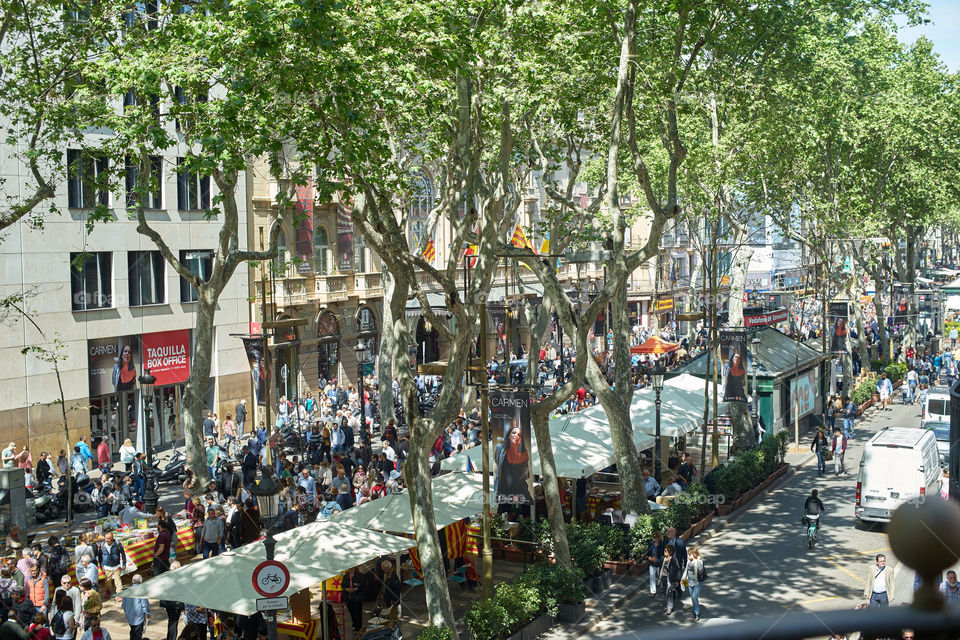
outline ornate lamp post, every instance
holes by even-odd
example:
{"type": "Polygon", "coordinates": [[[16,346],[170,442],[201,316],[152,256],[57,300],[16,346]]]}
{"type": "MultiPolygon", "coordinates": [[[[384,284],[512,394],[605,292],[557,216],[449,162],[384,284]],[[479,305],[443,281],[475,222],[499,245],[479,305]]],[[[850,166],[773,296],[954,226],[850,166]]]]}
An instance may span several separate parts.
{"type": "Polygon", "coordinates": [[[358,391],[360,402],[360,407],[361,429],[365,432],[366,427],[365,404],[364,382],[363,363],[363,357],[367,349],[367,346],[363,339],[359,339],[354,349],[356,356],[358,372],[358,391]]]}
{"type": "Polygon", "coordinates": [[[655,439],[654,474],[658,484],[661,480],[661,401],[661,393],[663,388],[665,369],[662,363],[658,360],[651,374],[652,383],[655,393],[656,420],[655,425],[655,439]]]}
{"type": "Polygon", "coordinates": [[[146,459],[144,505],[146,513],[155,513],[159,498],[156,490],[157,484],[154,472],[151,436],[152,428],[152,414],[154,398],[154,387],[157,379],[152,376],[149,369],[145,369],[144,374],[138,377],[145,418],[145,439],[146,459]]]}
{"type": "MultiPolygon", "coordinates": [[[[280,486],[273,478],[271,473],[264,468],[262,479],[254,485],[251,492],[255,496],[266,533],[264,540],[267,560],[274,560],[276,541],[272,534],[273,526],[279,516],[280,486]]],[[[268,640],[277,640],[277,620],[275,611],[269,611],[268,616],[268,640]]]]}

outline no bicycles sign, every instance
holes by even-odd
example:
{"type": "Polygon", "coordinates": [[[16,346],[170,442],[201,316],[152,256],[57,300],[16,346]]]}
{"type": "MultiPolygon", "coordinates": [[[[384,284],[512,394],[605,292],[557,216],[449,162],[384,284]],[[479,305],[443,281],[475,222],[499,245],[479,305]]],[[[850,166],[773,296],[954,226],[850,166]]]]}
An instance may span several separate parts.
{"type": "Polygon", "coordinates": [[[288,588],[290,581],[290,575],[288,569],[280,562],[273,560],[268,560],[259,564],[253,571],[252,580],[254,589],[261,595],[268,598],[280,595],[288,588]]]}

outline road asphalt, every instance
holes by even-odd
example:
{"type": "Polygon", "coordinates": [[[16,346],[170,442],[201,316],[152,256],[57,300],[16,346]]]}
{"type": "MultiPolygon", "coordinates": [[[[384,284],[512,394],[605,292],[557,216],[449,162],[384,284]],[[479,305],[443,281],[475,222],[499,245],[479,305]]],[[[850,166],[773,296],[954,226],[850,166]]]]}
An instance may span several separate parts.
{"type": "MultiPolygon", "coordinates": [[[[898,562],[890,550],[885,525],[858,525],[854,515],[857,470],[865,441],[885,426],[920,427],[920,411],[918,406],[895,405],[885,412],[873,407],[866,416],[858,420],[845,459],[847,473],[835,478],[828,462],[828,473],[819,477],[815,458],[809,456],[810,437],[801,442],[801,450],[788,456],[796,469],[788,478],[738,514],[734,513],[711,537],[690,543],[700,548],[709,576],[701,591],[701,624],[711,624],[794,611],[819,611],[853,608],[864,601],[865,576],[877,553],[885,553],[889,565],[897,567],[895,604],[912,600],[915,573],[898,562]],[[804,526],[800,524],[805,499],[812,489],[817,489],[826,507],[816,549],[807,549],[804,526]]],[[[638,633],[693,625],[690,598],[685,596],[680,611],[667,618],[663,594],[652,599],[645,588],[641,589],[580,636],[605,639],[634,637],[638,633]]]]}

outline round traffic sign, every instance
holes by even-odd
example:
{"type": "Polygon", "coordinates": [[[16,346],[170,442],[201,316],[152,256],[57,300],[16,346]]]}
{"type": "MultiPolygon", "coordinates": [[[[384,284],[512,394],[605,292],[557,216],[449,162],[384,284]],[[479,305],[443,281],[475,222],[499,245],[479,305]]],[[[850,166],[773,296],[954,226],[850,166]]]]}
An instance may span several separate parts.
{"type": "Polygon", "coordinates": [[[261,595],[265,597],[272,597],[280,595],[288,588],[290,581],[290,575],[288,570],[281,562],[273,560],[268,560],[259,564],[253,571],[252,580],[254,589],[261,595]]]}

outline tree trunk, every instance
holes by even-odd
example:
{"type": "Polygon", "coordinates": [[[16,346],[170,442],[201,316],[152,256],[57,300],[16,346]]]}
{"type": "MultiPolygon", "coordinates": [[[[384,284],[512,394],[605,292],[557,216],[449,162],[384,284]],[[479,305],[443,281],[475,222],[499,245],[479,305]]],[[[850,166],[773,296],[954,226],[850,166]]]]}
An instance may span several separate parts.
{"type": "MultiPolygon", "coordinates": [[[[383,331],[381,334],[377,365],[378,389],[381,418],[381,430],[394,416],[393,364],[394,352],[394,331],[383,331]]],[[[397,319],[392,316],[392,306],[390,302],[393,298],[393,293],[395,286],[393,274],[384,264],[382,271],[382,279],[385,304],[383,310],[383,326],[392,326],[397,319]]]]}
{"type": "Polygon", "coordinates": [[[183,419],[183,429],[188,468],[194,472],[195,480],[192,488],[196,492],[207,485],[209,478],[203,432],[203,398],[207,390],[212,363],[214,343],[214,322],[219,291],[212,279],[199,288],[195,311],[194,346],[191,363],[191,373],[185,385],[183,397],[184,406],[183,419]]]}
{"type": "Polygon", "coordinates": [[[915,300],[915,243],[913,226],[908,226],[905,239],[906,247],[905,261],[901,273],[901,282],[909,285],[907,323],[902,346],[904,355],[908,346],[914,346],[917,350],[917,356],[922,355],[922,349],[917,348],[919,342],[917,334],[917,306],[915,300]]]}
{"type": "Polygon", "coordinates": [[[888,338],[886,326],[886,319],[882,297],[884,283],[882,278],[883,274],[881,269],[878,266],[873,272],[874,285],[875,289],[874,302],[878,328],[879,341],[882,350],[886,357],[892,361],[892,355],[888,342],[888,338]]]}
{"type": "MultiPolygon", "coordinates": [[[[539,452],[543,487],[547,513],[552,535],[554,554],[558,563],[572,568],[572,564],[567,537],[562,505],[559,492],[559,478],[557,474],[548,421],[550,411],[541,409],[534,404],[531,408],[531,420],[539,452]]],[[[571,495],[571,502],[576,498],[571,495]]]]}
{"type": "MultiPolygon", "coordinates": [[[[744,326],[743,301],[746,289],[746,276],[754,250],[749,243],[747,226],[737,227],[734,241],[736,256],[731,266],[730,295],[728,302],[728,310],[729,326],[737,328],[744,326]]],[[[733,446],[737,451],[749,449],[756,446],[756,437],[753,427],[751,417],[746,404],[738,402],[730,402],[729,407],[733,432],[733,446]]],[[[752,380],[748,379],[748,386],[752,380]]],[[[752,395],[754,390],[750,387],[752,395]]],[[[748,376],[750,372],[748,367],[748,376]]]]}

